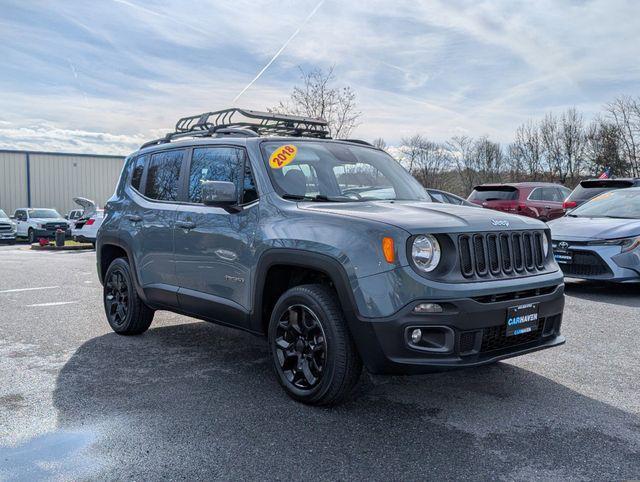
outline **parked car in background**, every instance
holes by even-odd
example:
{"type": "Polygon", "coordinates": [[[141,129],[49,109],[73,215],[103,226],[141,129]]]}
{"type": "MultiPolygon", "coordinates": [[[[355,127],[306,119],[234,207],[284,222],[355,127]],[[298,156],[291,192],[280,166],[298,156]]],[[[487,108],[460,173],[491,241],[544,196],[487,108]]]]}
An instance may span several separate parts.
{"type": "Polygon", "coordinates": [[[7,242],[10,244],[14,244],[16,239],[16,225],[2,209],[0,209],[0,242],[7,242]]]}
{"type": "Polygon", "coordinates": [[[623,282],[640,282],[640,187],[607,192],[590,200],[561,218],[550,222],[553,249],[555,258],[567,277],[594,280],[605,280],[623,282]]]}
{"type": "Polygon", "coordinates": [[[572,192],[567,188],[558,184],[538,182],[517,183],[483,184],[475,187],[467,200],[486,208],[535,218],[546,221],[560,217],[564,215],[563,201],[572,192]]]}
{"type": "Polygon", "coordinates": [[[73,227],[76,221],[82,217],[84,210],[82,209],[76,209],[70,211],[64,216],[70,223],[72,227],[73,227]]]}
{"type": "Polygon", "coordinates": [[[97,204],[93,201],[89,199],[80,197],[73,198],[74,202],[82,207],[82,214],[79,218],[75,220],[72,226],[72,235],[73,239],[79,242],[90,243],[95,245],[97,232],[102,223],[104,215],[104,211],[98,208],[97,204]]]}
{"type": "Polygon", "coordinates": [[[471,207],[478,207],[476,204],[472,203],[461,197],[451,193],[444,191],[430,188],[426,188],[427,192],[433,201],[433,202],[459,205],[471,207]]]}
{"type": "Polygon", "coordinates": [[[640,178],[618,178],[616,179],[593,179],[581,181],[565,200],[563,206],[566,212],[579,206],[598,195],[611,190],[640,186],[640,178]]]}
{"type": "Polygon", "coordinates": [[[71,232],[69,224],[55,209],[37,208],[20,208],[15,211],[14,216],[16,224],[16,233],[18,237],[26,237],[30,243],[34,243],[40,238],[54,239],[58,229],[65,230],[65,238],[71,238],[71,232]]]}

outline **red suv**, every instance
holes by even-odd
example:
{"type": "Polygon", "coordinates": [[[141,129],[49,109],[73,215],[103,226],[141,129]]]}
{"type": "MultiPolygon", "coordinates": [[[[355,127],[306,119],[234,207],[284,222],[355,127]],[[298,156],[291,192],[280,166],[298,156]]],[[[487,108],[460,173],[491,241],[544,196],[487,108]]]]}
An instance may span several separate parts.
{"type": "Polygon", "coordinates": [[[571,190],[558,184],[537,182],[524,182],[522,183],[488,184],[476,186],[468,198],[469,201],[487,208],[531,217],[546,221],[560,217],[564,215],[563,202],[570,194],[571,190]]]}

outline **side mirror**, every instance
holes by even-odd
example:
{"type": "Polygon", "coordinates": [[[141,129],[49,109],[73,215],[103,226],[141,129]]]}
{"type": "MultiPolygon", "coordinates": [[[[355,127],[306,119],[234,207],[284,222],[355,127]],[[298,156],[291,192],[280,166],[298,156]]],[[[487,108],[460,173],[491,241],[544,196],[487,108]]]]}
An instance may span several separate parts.
{"type": "Polygon", "coordinates": [[[236,186],[233,182],[219,181],[203,181],[201,185],[202,203],[207,206],[227,208],[231,208],[237,204],[237,193],[236,186]]]}
{"type": "Polygon", "coordinates": [[[69,220],[67,219],[69,219],[69,215],[65,215],[64,218],[65,219],[69,220]]]}

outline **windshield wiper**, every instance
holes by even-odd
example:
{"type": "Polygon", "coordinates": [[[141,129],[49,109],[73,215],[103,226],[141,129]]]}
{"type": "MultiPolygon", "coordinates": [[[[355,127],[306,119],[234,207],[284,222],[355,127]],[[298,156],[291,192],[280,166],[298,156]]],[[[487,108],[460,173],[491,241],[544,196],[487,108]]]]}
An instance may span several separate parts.
{"type": "Polygon", "coordinates": [[[280,196],[284,199],[299,201],[327,202],[346,202],[353,201],[353,199],[345,197],[340,197],[328,196],[320,194],[313,196],[302,195],[290,194],[287,193],[280,196]]]}

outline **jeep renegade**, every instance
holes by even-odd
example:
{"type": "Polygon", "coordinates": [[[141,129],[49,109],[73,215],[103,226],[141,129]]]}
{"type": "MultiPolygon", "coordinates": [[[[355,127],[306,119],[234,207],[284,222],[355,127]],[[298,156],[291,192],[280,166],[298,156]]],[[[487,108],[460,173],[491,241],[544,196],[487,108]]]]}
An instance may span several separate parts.
{"type": "Polygon", "coordinates": [[[470,207],[432,203],[421,185],[385,152],[362,141],[331,140],[323,120],[233,109],[180,119],[174,132],[149,143],[127,158],[114,194],[105,207],[105,217],[97,237],[98,273],[103,286],[106,317],[115,333],[137,336],[149,328],[156,310],[167,310],[237,328],[267,337],[277,380],[292,398],[309,404],[330,405],[346,399],[358,380],[363,364],[371,373],[408,374],[482,365],[562,344],[563,278],[551,252],[549,229],[539,220],[470,207]]]}

